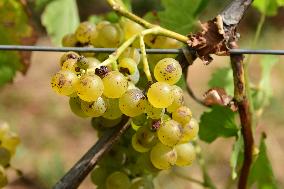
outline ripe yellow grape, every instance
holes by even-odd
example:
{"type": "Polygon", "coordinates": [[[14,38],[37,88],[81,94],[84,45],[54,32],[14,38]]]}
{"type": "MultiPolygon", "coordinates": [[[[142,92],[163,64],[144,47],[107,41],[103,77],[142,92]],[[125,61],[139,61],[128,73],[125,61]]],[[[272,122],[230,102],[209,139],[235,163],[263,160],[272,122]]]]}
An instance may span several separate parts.
{"type": "Polygon", "coordinates": [[[119,100],[119,107],[123,114],[128,115],[126,116],[134,117],[144,113],[146,104],[146,98],[143,93],[140,89],[131,89],[127,91],[123,95],[119,100]]]}
{"type": "Polygon", "coordinates": [[[61,70],[71,71],[72,72],[76,74],[77,73],[81,70],[80,69],[77,65],[76,62],[77,64],[77,59],[69,59],[65,61],[62,65],[61,70]]]}
{"type": "Polygon", "coordinates": [[[5,148],[10,151],[11,154],[14,154],[16,150],[16,148],[20,142],[20,138],[19,137],[16,133],[10,131],[8,132],[3,136],[1,146],[5,148]]]}
{"type": "Polygon", "coordinates": [[[184,101],[183,90],[179,87],[175,85],[172,86],[172,91],[174,98],[173,102],[172,103],[168,108],[167,106],[167,112],[173,113],[171,112],[173,112],[181,106],[184,105],[184,101]]]}
{"type": "Polygon", "coordinates": [[[164,58],[157,63],[154,69],[154,75],[157,81],[164,82],[165,82],[172,85],[178,82],[181,77],[182,73],[182,69],[179,63],[179,62],[172,58],[164,58]]]}
{"type": "Polygon", "coordinates": [[[189,108],[185,106],[181,106],[172,113],[172,118],[176,121],[182,124],[183,125],[189,122],[192,117],[192,113],[190,109],[189,108]]]}
{"type": "Polygon", "coordinates": [[[97,28],[97,35],[94,40],[96,40],[99,45],[106,48],[111,47],[118,47],[122,41],[123,39],[123,32],[121,28],[118,25],[114,24],[104,24],[99,28],[97,28]]]}
{"type": "Polygon", "coordinates": [[[90,41],[91,35],[96,30],[96,26],[89,22],[82,22],[78,27],[75,32],[76,37],[79,42],[85,44],[83,43],[88,43],[90,41]]]}
{"type": "Polygon", "coordinates": [[[76,115],[83,118],[88,117],[83,111],[81,107],[81,101],[79,97],[72,97],[69,99],[69,103],[71,111],[76,115]]]}
{"type": "Polygon", "coordinates": [[[96,75],[92,74],[86,74],[81,77],[76,87],[78,92],[77,93],[80,98],[85,101],[91,102],[96,100],[102,95],[104,88],[103,82],[102,82],[101,78],[96,75]]]}
{"type": "Polygon", "coordinates": [[[172,167],[176,162],[177,158],[177,154],[174,148],[169,147],[161,143],[157,143],[152,149],[150,153],[150,157],[151,161],[154,166],[155,167],[159,169],[168,169],[172,167]]]}
{"type": "Polygon", "coordinates": [[[192,118],[189,123],[188,123],[184,125],[183,126],[183,130],[181,139],[180,143],[186,143],[192,140],[198,135],[199,127],[198,123],[196,119],[192,118]]]}
{"type": "Polygon", "coordinates": [[[104,96],[108,97],[109,98],[120,98],[126,91],[128,86],[128,82],[124,75],[117,71],[111,71],[102,79],[104,87],[104,91],[103,92],[104,96]]]}
{"type": "Polygon", "coordinates": [[[106,105],[102,97],[99,97],[98,99],[92,102],[88,102],[84,101],[81,102],[81,107],[84,113],[89,116],[92,117],[97,117],[101,116],[105,113],[106,109],[106,105]]]}
{"type": "Polygon", "coordinates": [[[176,165],[179,166],[188,166],[192,164],[196,157],[196,153],[194,147],[191,143],[183,143],[185,144],[180,144],[174,147],[175,151],[176,151],[177,155],[176,165]]]}
{"type": "Polygon", "coordinates": [[[76,92],[76,87],[75,87],[78,82],[78,79],[76,74],[70,71],[62,70],[61,70],[54,75],[51,80],[51,86],[53,90],[59,94],[68,96],[76,92]]]}
{"type": "Polygon", "coordinates": [[[122,113],[119,108],[119,101],[118,99],[114,99],[108,98],[110,99],[104,98],[106,105],[106,110],[104,114],[103,115],[104,118],[110,119],[112,120],[117,119],[122,116],[122,113]]]}
{"type": "Polygon", "coordinates": [[[136,132],[132,137],[131,142],[133,149],[137,151],[138,152],[142,153],[146,152],[150,150],[150,148],[148,148],[142,145],[140,140],[138,140],[136,132]]]}
{"type": "Polygon", "coordinates": [[[118,68],[119,68],[121,72],[125,72],[126,74],[130,75],[134,74],[137,69],[137,65],[133,59],[129,58],[121,58],[120,60],[119,58],[118,64],[118,68]]]}
{"type": "Polygon", "coordinates": [[[60,59],[60,65],[62,68],[63,63],[67,61],[69,59],[76,59],[76,60],[81,56],[77,53],[72,51],[68,52],[67,52],[62,55],[60,59]]]}
{"type": "Polygon", "coordinates": [[[178,144],[181,139],[182,135],[182,126],[177,122],[173,120],[169,120],[169,121],[164,122],[158,130],[157,133],[159,140],[165,145],[169,146],[173,146],[177,144],[178,144]]]}
{"type": "Polygon", "coordinates": [[[157,82],[153,84],[152,84],[149,89],[147,93],[147,96],[149,101],[154,107],[159,108],[166,108],[170,105],[171,105],[174,99],[174,97],[171,89],[172,89],[170,85],[164,82],[157,82]]]}
{"type": "Polygon", "coordinates": [[[140,63],[141,57],[140,53],[139,52],[136,48],[132,47],[127,47],[129,48],[126,48],[120,56],[119,59],[126,58],[130,58],[134,60],[137,65],[140,63]]]}
{"type": "Polygon", "coordinates": [[[64,36],[61,43],[62,43],[62,46],[67,47],[75,47],[78,41],[77,40],[76,35],[72,33],[73,34],[68,34],[64,36]]]}
{"type": "Polygon", "coordinates": [[[156,108],[148,102],[146,106],[146,110],[147,116],[153,119],[160,119],[165,112],[165,109],[163,108],[156,108]]]}

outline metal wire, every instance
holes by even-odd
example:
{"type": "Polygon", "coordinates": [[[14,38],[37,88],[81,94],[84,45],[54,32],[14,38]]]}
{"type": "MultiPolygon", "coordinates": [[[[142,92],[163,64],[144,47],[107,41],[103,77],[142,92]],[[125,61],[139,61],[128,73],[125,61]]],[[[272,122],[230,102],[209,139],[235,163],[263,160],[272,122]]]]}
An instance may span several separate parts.
{"type": "MultiPolygon", "coordinates": [[[[38,51],[59,52],[65,52],[69,51],[84,52],[89,52],[106,53],[110,53],[114,52],[117,48],[99,48],[79,47],[59,47],[39,46],[32,46],[12,45],[0,45],[0,50],[7,51],[38,51]]],[[[262,49],[258,50],[254,49],[232,49],[228,51],[231,53],[229,54],[257,54],[278,55],[284,55],[284,50],[270,50],[262,49]]],[[[146,49],[146,53],[151,54],[177,54],[182,52],[182,49],[146,49]]]]}

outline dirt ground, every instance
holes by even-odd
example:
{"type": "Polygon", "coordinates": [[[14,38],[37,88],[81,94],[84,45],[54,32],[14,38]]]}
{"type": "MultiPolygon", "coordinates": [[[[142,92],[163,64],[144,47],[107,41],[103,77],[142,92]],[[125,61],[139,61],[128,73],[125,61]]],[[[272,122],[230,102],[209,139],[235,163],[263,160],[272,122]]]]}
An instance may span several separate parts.
{"type": "MultiPolygon", "coordinates": [[[[14,130],[18,132],[21,138],[22,142],[12,163],[13,167],[21,170],[26,178],[19,180],[14,170],[9,170],[10,185],[5,188],[10,189],[28,189],[50,188],[82,155],[89,148],[94,144],[97,139],[95,131],[91,128],[89,119],[78,118],[70,111],[67,98],[58,95],[53,92],[50,86],[50,77],[59,69],[58,64],[60,53],[54,53],[34,52],[32,58],[32,63],[28,72],[24,77],[20,73],[13,82],[0,89],[0,120],[4,120],[10,124],[14,130]]],[[[283,172],[284,164],[283,160],[284,154],[284,111],[283,107],[284,103],[284,78],[283,74],[284,70],[284,60],[283,56],[273,70],[272,81],[274,96],[271,104],[264,113],[256,129],[256,135],[258,139],[260,134],[264,130],[267,134],[267,144],[270,157],[276,177],[280,184],[284,187],[284,179],[283,172]]],[[[231,145],[234,141],[233,139],[223,139],[221,138],[209,145],[202,143],[210,174],[220,188],[225,188],[227,179],[230,175],[231,170],[229,164],[231,145]]],[[[197,95],[201,97],[208,88],[206,83],[209,79],[212,72],[219,67],[229,66],[228,58],[222,57],[216,57],[213,63],[207,67],[200,62],[196,62],[189,71],[190,84],[197,95]]],[[[157,181],[159,188],[194,188],[198,188],[197,186],[189,183],[185,184],[180,178],[172,177],[172,183],[165,182],[161,182],[162,178],[167,176],[171,173],[165,172],[160,175],[161,179],[157,181]]],[[[262,47],[284,49],[284,40],[282,37],[279,42],[271,41],[271,36],[264,36],[261,42],[262,47]]],[[[204,108],[197,104],[187,97],[187,102],[193,111],[195,116],[199,117],[204,108]]],[[[196,164],[182,171],[195,178],[201,178],[199,169],[196,164]]],[[[257,63],[260,57],[256,57],[251,65],[251,77],[256,81],[259,70],[257,63]]],[[[85,189],[94,188],[89,179],[86,179],[80,188],[85,189]]],[[[38,45],[50,45],[49,40],[45,38],[38,40],[38,45]]],[[[245,40],[242,43],[246,45],[245,40]]]]}

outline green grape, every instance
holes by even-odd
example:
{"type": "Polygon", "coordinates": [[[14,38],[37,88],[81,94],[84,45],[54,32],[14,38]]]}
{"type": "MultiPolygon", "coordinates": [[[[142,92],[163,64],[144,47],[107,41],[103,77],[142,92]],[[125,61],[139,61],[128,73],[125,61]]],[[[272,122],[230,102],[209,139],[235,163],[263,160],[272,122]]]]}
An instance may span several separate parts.
{"type": "Polygon", "coordinates": [[[132,137],[131,143],[134,150],[138,151],[136,152],[140,152],[142,153],[146,152],[150,150],[150,148],[144,147],[140,142],[142,141],[138,140],[137,135],[138,134],[134,134],[132,137]]]}
{"type": "Polygon", "coordinates": [[[177,154],[175,150],[175,149],[172,148],[162,144],[163,143],[157,143],[152,149],[150,153],[150,158],[152,163],[156,168],[161,169],[168,169],[176,163],[177,158],[177,154]]]}
{"type": "Polygon", "coordinates": [[[129,189],[154,189],[154,185],[153,182],[148,179],[141,178],[134,180],[131,184],[131,185],[129,189]]]}
{"type": "Polygon", "coordinates": [[[120,98],[126,91],[128,86],[128,82],[124,75],[117,71],[112,71],[108,73],[107,74],[102,80],[104,85],[104,90],[103,92],[104,96],[108,97],[109,98],[120,98]]]}
{"type": "Polygon", "coordinates": [[[119,108],[119,100],[117,99],[109,99],[105,98],[106,106],[106,110],[104,114],[103,115],[104,118],[111,119],[116,119],[122,116],[122,113],[119,108]]]}
{"type": "Polygon", "coordinates": [[[0,188],[2,188],[8,184],[8,182],[4,167],[0,165],[0,188]]]}
{"type": "Polygon", "coordinates": [[[118,25],[112,24],[105,24],[100,28],[98,28],[97,33],[95,39],[99,45],[106,48],[117,47],[119,46],[123,39],[123,33],[121,29],[118,25]]]}
{"type": "Polygon", "coordinates": [[[140,115],[133,117],[132,116],[132,121],[135,125],[140,126],[146,125],[144,124],[147,122],[147,118],[146,114],[140,114],[140,115]]]}
{"type": "Polygon", "coordinates": [[[84,101],[81,102],[81,107],[83,111],[87,116],[94,117],[98,117],[103,115],[106,110],[106,106],[105,102],[102,97],[99,97],[98,99],[92,102],[88,102],[84,101]]]}
{"type": "Polygon", "coordinates": [[[104,90],[104,86],[102,81],[100,77],[96,75],[92,74],[86,74],[81,77],[77,85],[77,93],[80,98],[85,101],[91,102],[96,100],[102,95],[104,90]]]}
{"type": "Polygon", "coordinates": [[[171,118],[169,115],[166,114],[162,114],[164,115],[161,117],[161,122],[163,123],[168,121],[172,119],[171,118]]]}
{"type": "Polygon", "coordinates": [[[172,85],[178,82],[181,77],[182,73],[182,69],[179,63],[179,62],[172,58],[164,58],[157,63],[154,69],[154,75],[157,81],[164,82],[165,82],[172,85]]]}
{"type": "Polygon", "coordinates": [[[160,119],[165,112],[165,109],[163,108],[156,108],[149,103],[147,103],[146,110],[147,116],[153,119],[160,119]]]}
{"type": "Polygon", "coordinates": [[[76,87],[74,86],[78,83],[78,79],[76,74],[70,71],[62,70],[61,70],[54,75],[51,80],[51,86],[53,90],[59,94],[68,96],[76,92],[76,87]]]}
{"type": "Polygon", "coordinates": [[[77,65],[80,68],[86,70],[88,69],[97,67],[101,62],[97,59],[93,57],[86,57],[82,56],[78,58],[77,65]]]}
{"type": "Polygon", "coordinates": [[[96,167],[91,173],[91,179],[92,183],[96,184],[97,186],[104,185],[105,182],[108,175],[108,173],[106,169],[106,168],[99,166],[100,167],[96,167]]]}
{"type": "Polygon", "coordinates": [[[174,99],[172,91],[170,85],[164,82],[157,82],[153,84],[152,84],[149,89],[147,93],[147,96],[149,101],[154,107],[159,108],[166,108],[170,105],[171,105],[174,99]]]}
{"type": "Polygon", "coordinates": [[[167,107],[167,111],[171,113],[175,111],[178,108],[183,105],[184,105],[184,101],[183,90],[179,87],[175,85],[172,86],[172,91],[174,98],[174,99],[173,103],[169,106],[167,107]]]}
{"type": "Polygon", "coordinates": [[[4,167],[8,165],[11,159],[11,153],[5,148],[0,146],[0,166],[4,166],[4,167]]]}
{"type": "Polygon", "coordinates": [[[77,65],[76,62],[77,64],[77,59],[69,59],[65,61],[62,65],[61,70],[70,71],[76,74],[77,73],[81,70],[80,69],[77,65]]]}
{"type": "Polygon", "coordinates": [[[80,117],[84,118],[88,117],[83,111],[81,107],[81,101],[79,97],[72,97],[69,99],[69,103],[71,111],[76,115],[80,117]]]}
{"type": "Polygon", "coordinates": [[[13,156],[14,152],[15,154],[16,148],[20,142],[20,138],[19,137],[16,133],[12,132],[8,132],[3,136],[2,140],[2,144],[0,145],[10,151],[10,152],[13,156]]]}
{"type": "Polygon", "coordinates": [[[103,127],[107,127],[108,128],[116,126],[121,122],[122,118],[123,117],[120,117],[116,119],[107,119],[103,117],[100,117],[100,123],[103,127]]]}
{"type": "Polygon", "coordinates": [[[2,139],[5,134],[6,136],[6,132],[7,134],[10,130],[9,125],[6,123],[1,123],[0,121],[0,141],[2,139]]]}
{"type": "Polygon", "coordinates": [[[137,116],[143,113],[144,113],[145,108],[146,104],[146,100],[144,95],[142,91],[138,89],[131,89],[127,91],[123,95],[119,100],[119,107],[122,113],[128,116],[133,117],[137,116]]]}
{"type": "Polygon", "coordinates": [[[140,63],[141,57],[141,56],[139,52],[136,48],[132,47],[127,47],[129,48],[126,48],[120,56],[119,59],[128,58],[130,58],[134,60],[137,65],[140,63]]]}
{"type": "Polygon", "coordinates": [[[128,75],[127,77],[130,82],[131,80],[131,83],[133,83],[135,87],[135,83],[136,85],[139,81],[140,77],[140,73],[138,68],[136,68],[134,73],[132,75],[128,75]]]}
{"type": "Polygon", "coordinates": [[[75,32],[76,37],[79,42],[85,44],[83,43],[88,43],[90,41],[91,35],[96,29],[95,25],[91,24],[93,23],[87,22],[82,22],[78,27],[75,32]]]}
{"type": "Polygon", "coordinates": [[[189,123],[188,123],[184,125],[183,126],[183,132],[182,137],[180,143],[186,143],[192,140],[198,135],[199,127],[198,123],[196,119],[192,118],[189,123]]]}
{"type": "Polygon", "coordinates": [[[186,143],[184,144],[180,144],[174,147],[175,151],[176,151],[177,155],[176,165],[181,166],[187,166],[191,165],[194,160],[195,160],[196,156],[195,150],[193,145],[190,143],[186,143]]]}
{"type": "Polygon", "coordinates": [[[137,65],[133,59],[129,58],[121,58],[120,60],[119,58],[118,65],[118,69],[119,67],[120,72],[124,73],[128,75],[133,75],[137,69],[137,65]]]}
{"type": "Polygon", "coordinates": [[[126,189],[130,187],[130,181],[127,175],[122,172],[117,172],[119,171],[115,172],[108,176],[106,180],[106,188],[109,189],[126,189]]]}
{"type": "Polygon", "coordinates": [[[67,47],[75,47],[77,43],[78,42],[75,34],[68,34],[64,36],[61,43],[62,43],[62,46],[67,47]]]}
{"type": "Polygon", "coordinates": [[[101,46],[98,39],[99,35],[99,31],[106,25],[112,24],[108,21],[102,21],[100,22],[96,25],[96,29],[95,31],[91,33],[90,42],[94,47],[101,47],[101,46]]]}
{"type": "Polygon", "coordinates": [[[156,132],[151,131],[149,127],[145,126],[144,126],[142,127],[141,127],[137,130],[136,135],[137,140],[139,144],[140,144],[144,147],[149,148],[153,147],[158,141],[158,139],[155,133],[156,132]]]}
{"type": "Polygon", "coordinates": [[[164,122],[160,128],[158,129],[157,134],[160,141],[165,145],[169,146],[173,146],[177,144],[181,140],[182,134],[182,129],[181,125],[177,122],[173,120],[169,120],[169,121],[164,122]]]}
{"type": "Polygon", "coordinates": [[[67,61],[69,59],[75,59],[76,60],[81,56],[75,52],[71,51],[69,52],[67,52],[62,55],[60,59],[60,65],[62,68],[63,63],[67,61]]]}
{"type": "Polygon", "coordinates": [[[188,107],[184,106],[181,106],[172,113],[172,118],[176,121],[177,121],[183,125],[189,122],[192,116],[192,112],[191,111],[188,107]]]}

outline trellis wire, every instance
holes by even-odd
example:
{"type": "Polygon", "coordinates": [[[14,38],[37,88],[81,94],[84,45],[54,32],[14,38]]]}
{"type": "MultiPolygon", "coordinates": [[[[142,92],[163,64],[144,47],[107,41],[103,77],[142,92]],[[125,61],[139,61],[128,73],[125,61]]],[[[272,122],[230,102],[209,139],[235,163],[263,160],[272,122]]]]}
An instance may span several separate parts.
{"type": "MultiPolygon", "coordinates": [[[[110,53],[114,52],[117,48],[99,48],[79,47],[59,47],[39,46],[33,46],[13,45],[0,45],[0,50],[7,51],[35,51],[56,52],[65,52],[69,51],[84,52],[89,52],[106,53],[110,53]]],[[[231,49],[229,50],[230,54],[258,54],[277,55],[284,55],[284,50],[279,50],[259,49],[231,49]]],[[[151,54],[177,54],[182,52],[182,49],[146,49],[146,53],[151,54]]]]}

